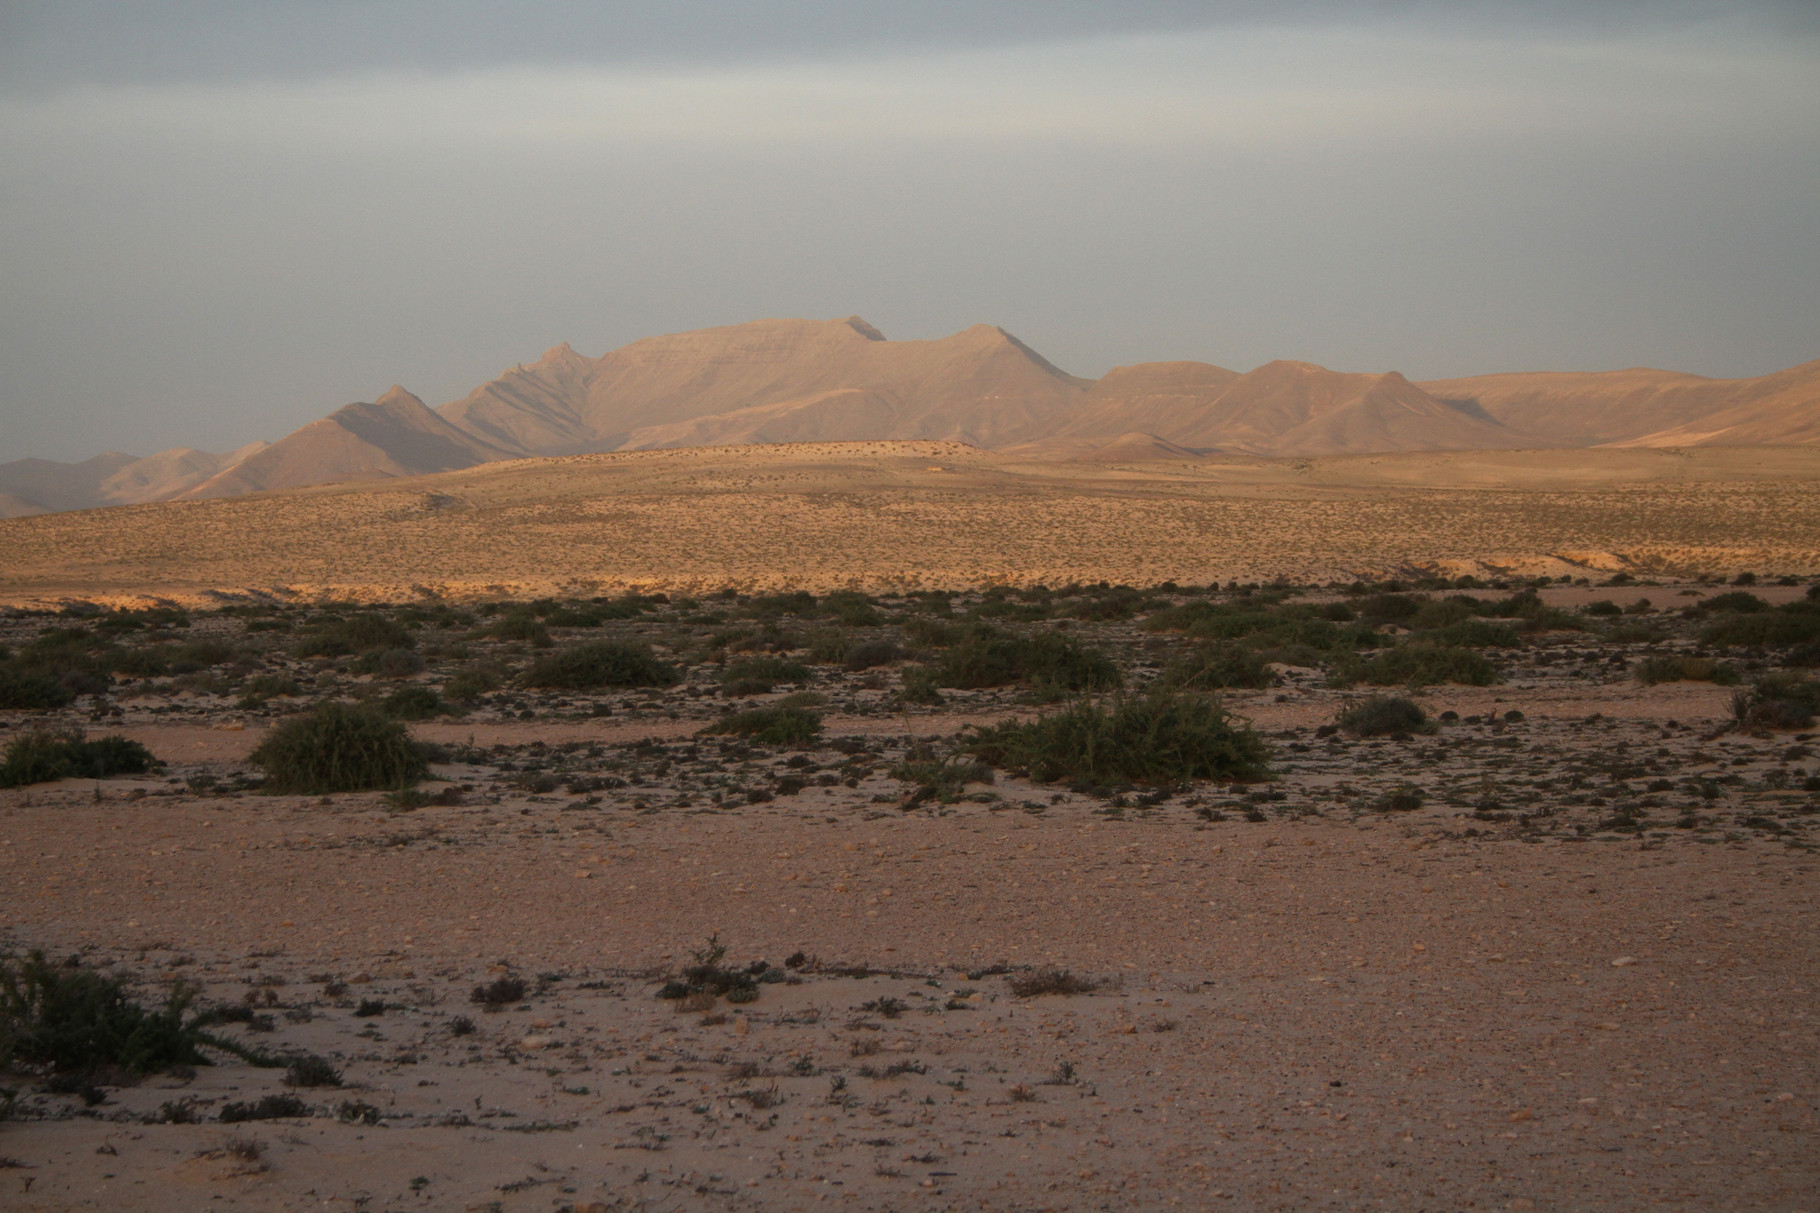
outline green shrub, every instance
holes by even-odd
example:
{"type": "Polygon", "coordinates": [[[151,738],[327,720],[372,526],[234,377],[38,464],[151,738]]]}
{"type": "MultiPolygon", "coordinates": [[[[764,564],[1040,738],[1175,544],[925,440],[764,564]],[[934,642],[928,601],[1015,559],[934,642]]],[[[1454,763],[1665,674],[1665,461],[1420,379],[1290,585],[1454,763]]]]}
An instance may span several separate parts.
{"type": "Polygon", "coordinates": [[[593,641],[554,652],[537,659],[522,678],[526,686],[580,690],[605,687],[622,688],[671,686],[681,678],[674,667],[656,657],[647,645],[621,641],[593,641]]]}
{"type": "Polygon", "coordinates": [[[476,664],[457,670],[447,681],[443,689],[447,698],[457,703],[471,703],[483,695],[496,690],[503,684],[500,671],[488,664],[476,664]]]}
{"type": "Polygon", "coordinates": [[[1225,688],[1261,688],[1273,685],[1279,680],[1276,673],[1269,669],[1263,656],[1231,644],[1201,645],[1165,669],[1160,678],[1161,685],[1171,689],[1204,691],[1225,688]]]}
{"type": "Polygon", "coordinates": [[[142,774],[152,769],[157,760],[143,745],[120,736],[109,736],[87,741],[80,731],[53,732],[33,731],[13,740],[6,747],[4,761],[0,763],[0,787],[13,787],[68,778],[102,779],[122,774],[142,774]]]}
{"type": "Polygon", "coordinates": [[[414,639],[410,631],[397,621],[380,613],[365,612],[321,623],[293,649],[298,657],[335,657],[386,649],[408,649],[414,647],[414,639]]]}
{"type": "Polygon", "coordinates": [[[141,1074],[159,1071],[175,1065],[209,1065],[197,1047],[202,1038],[195,1022],[184,1018],[193,996],[186,987],[175,988],[161,1011],[148,1011],[127,996],[124,978],[106,976],[75,965],[52,965],[36,950],[21,960],[0,957],[0,1073],[21,1066],[45,1067],[56,1073],[89,1074],[113,1068],[141,1074]]]}
{"type": "Polygon", "coordinates": [[[888,640],[878,639],[862,642],[849,648],[844,655],[842,663],[845,669],[855,672],[891,664],[901,659],[902,655],[896,644],[888,640]]]}
{"type": "Polygon", "coordinates": [[[1636,678],[1645,685],[1657,685],[1663,683],[1681,681],[1704,681],[1722,685],[1737,685],[1742,679],[1736,669],[1708,658],[1679,656],[1658,656],[1644,659],[1635,668],[1636,678]]]}
{"type": "Polygon", "coordinates": [[[411,740],[404,725],[371,707],[330,702],[321,704],[307,715],[291,718],[276,726],[250,755],[250,761],[265,771],[268,792],[313,794],[395,789],[411,785],[429,773],[424,749],[411,740]]]}
{"type": "Polygon", "coordinates": [[[1477,616],[1477,600],[1464,596],[1455,596],[1445,600],[1424,602],[1414,614],[1401,621],[1413,630],[1429,630],[1447,627],[1464,622],[1477,616]]]}
{"type": "Polygon", "coordinates": [[[1543,603],[1534,589],[1527,589],[1514,594],[1506,599],[1480,603],[1477,608],[1479,614],[1497,618],[1521,619],[1527,631],[1556,630],[1584,630],[1585,625],[1582,619],[1559,608],[1548,606],[1543,603]]]}
{"type": "Polygon", "coordinates": [[[201,668],[227,663],[236,657],[238,650],[223,641],[203,639],[177,646],[171,653],[172,664],[201,668]]]}
{"type": "Polygon", "coordinates": [[[1820,710],[1820,682],[1791,674],[1775,674],[1761,679],[1750,691],[1734,694],[1733,709],[1740,724],[1747,727],[1772,730],[1796,730],[1810,728],[1820,710]]]}
{"type": "Polygon", "coordinates": [[[774,656],[766,656],[746,659],[727,666],[721,674],[722,687],[731,695],[767,694],[780,682],[800,683],[809,681],[812,675],[808,667],[803,664],[774,656]]]}
{"type": "Polygon", "coordinates": [[[938,672],[930,666],[911,666],[904,669],[901,678],[899,695],[903,702],[928,705],[940,704],[943,700],[938,688],[938,672]]]}
{"type": "Polygon", "coordinates": [[[970,733],[965,742],[966,750],[995,767],[1028,771],[1033,778],[1046,782],[1066,778],[1102,785],[1118,782],[1165,784],[1197,779],[1253,780],[1267,776],[1265,743],[1249,727],[1233,723],[1216,697],[1159,691],[1140,698],[1123,698],[1106,707],[1084,700],[1029,722],[1009,721],[970,733]]]}
{"type": "Polygon", "coordinates": [[[909,803],[918,803],[934,798],[943,803],[952,803],[960,797],[968,784],[990,784],[994,782],[994,772],[988,764],[978,761],[928,759],[901,763],[889,770],[891,777],[917,785],[909,803]]]}
{"type": "Polygon", "coordinates": [[[1446,625],[1420,634],[1420,640],[1424,643],[1441,646],[1473,648],[1492,647],[1518,647],[1522,642],[1516,631],[1508,626],[1475,619],[1446,625]]]}
{"type": "Polygon", "coordinates": [[[1336,722],[1342,730],[1360,737],[1407,735],[1434,731],[1434,726],[1421,707],[1407,698],[1384,696],[1373,696],[1349,707],[1340,713],[1336,722]]]}
{"type": "Polygon", "coordinates": [[[505,616],[475,633],[479,637],[530,643],[535,649],[552,647],[553,641],[545,623],[529,615],[516,613],[505,616]]]}
{"type": "Polygon", "coordinates": [[[406,678],[423,671],[426,663],[423,657],[409,649],[370,650],[355,659],[348,667],[349,673],[373,675],[391,679],[406,678]]]}
{"type": "Polygon", "coordinates": [[[400,720],[423,720],[444,715],[460,715],[461,711],[443,700],[434,690],[428,687],[414,685],[401,688],[379,701],[378,707],[388,716],[400,720]]]}
{"type": "Polygon", "coordinates": [[[116,648],[106,655],[106,661],[110,672],[127,677],[148,678],[161,676],[170,672],[173,649],[167,646],[116,648]]]}
{"type": "Polygon", "coordinates": [[[779,706],[754,709],[731,714],[698,731],[703,735],[731,735],[745,737],[766,744],[789,745],[803,744],[814,740],[820,733],[822,724],[820,715],[804,708],[779,706]]]}
{"type": "Polygon", "coordinates": [[[1052,633],[1013,635],[982,626],[970,631],[962,640],[948,649],[937,669],[937,681],[944,687],[973,689],[1023,683],[1043,692],[1054,693],[1113,689],[1122,685],[1122,678],[1115,664],[1103,652],[1079,644],[1069,638],[1052,633]]]}
{"type": "Polygon", "coordinates": [[[51,710],[67,706],[74,701],[76,695],[57,678],[41,670],[20,668],[12,663],[0,662],[0,710],[51,710]]]}
{"type": "Polygon", "coordinates": [[[1405,685],[1416,687],[1448,682],[1479,686],[1491,685],[1501,681],[1495,666],[1487,659],[1471,649],[1431,645],[1416,642],[1401,645],[1383,652],[1344,671],[1352,679],[1376,685],[1405,685]]]}
{"type": "Polygon", "coordinates": [[[804,618],[814,613],[817,601],[813,595],[802,591],[780,594],[755,596],[745,604],[746,612],[756,619],[774,620],[784,614],[793,614],[804,618]]]}
{"type": "Polygon", "coordinates": [[[1355,604],[1357,615],[1368,623],[1403,623],[1411,620],[1428,604],[1425,599],[1398,593],[1380,593],[1366,597],[1355,604]]]}
{"type": "Polygon", "coordinates": [[[248,679],[239,687],[242,696],[239,707],[248,708],[259,707],[273,697],[298,697],[301,693],[301,687],[295,680],[286,676],[271,674],[262,674],[248,679]]]}
{"type": "Polygon", "coordinates": [[[1622,608],[1612,600],[1597,600],[1586,605],[1583,609],[1587,615],[1598,617],[1609,617],[1618,616],[1623,613],[1622,608]]]}
{"type": "Polygon", "coordinates": [[[1770,604],[1762,598],[1744,591],[1734,591],[1718,595],[1699,604],[1699,609],[1708,612],[1719,612],[1743,614],[1754,614],[1770,610],[1770,604]]]}
{"type": "Polygon", "coordinates": [[[883,623],[883,618],[868,597],[855,591],[838,591],[825,596],[820,603],[820,612],[834,617],[841,625],[851,627],[874,627],[883,623]]]}
{"type": "MultiPolygon", "coordinates": [[[[1733,614],[1717,621],[1702,631],[1701,638],[1705,643],[1728,646],[1767,645],[1789,646],[1820,642],[1820,613],[1784,609],[1750,614],[1733,614]]],[[[1806,607],[1806,602],[1788,605],[1806,607]]]]}
{"type": "Polygon", "coordinates": [[[929,648],[944,648],[958,642],[965,633],[960,626],[921,616],[910,619],[903,626],[905,638],[912,644],[929,648]]]}

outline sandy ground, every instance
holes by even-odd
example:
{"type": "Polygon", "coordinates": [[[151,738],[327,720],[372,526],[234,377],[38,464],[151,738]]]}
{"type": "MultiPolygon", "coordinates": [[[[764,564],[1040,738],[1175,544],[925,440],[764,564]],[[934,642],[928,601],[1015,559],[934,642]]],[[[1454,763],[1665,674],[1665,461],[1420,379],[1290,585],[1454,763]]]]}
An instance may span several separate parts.
{"type": "MultiPolygon", "coordinates": [[[[233,1061],[108,1092],[106,1103],[27,1092],[23,1119],[0,1126],[0,1205],[8,1209],[1139,1209],[1812,1209],[1820,1204],[1820,1021],[1815,1020],[1816,864],[1804,835],[1741,829],[1578,834],[1487,823],[1446,801],[1444,790],[1521,768],[1548,775],[1561,744],[1757,774],[1789,761],[1788,744],[1710,738],[1727,709],[1723,688],[1517,685],[1434,689],[1432,705],[1477,715],[1521,708],[1523,724],[1460,725],[1457,737],[1284,753],[1282,791],[1312,807],[1338,779],[1377,788],[1412,778],[1440,780],[1429,808],[1402,815],[1328,809],[1258,822],[1202,816],[1220,791],[1124,813],[1082,796],[1001,778],[994,800],[905,810],[884,773],[736,808],[653,808],[650,786],[589,803],[487,783],[478,769],[440,768],[479,790],[466,804],[393,812],[377,797],[194,796],[178,778],[53,785],[0,793],[0,929],[6,942],[116,965],[151,993],[175,979],[200,984],[206,1003],[251,1004],[271,1030],[222,1029],[260,1047],[329,1057],[345,1085],[297,1091],[310,1116],[231,1125],[217,1120],[226,1105],[286,1091],[281,1073],[233,1061]],[[656,989],[715,934],[735,961],[805,959],[752,1003],[679,1009],[656,989]],[[1018,999],[1008,983],[1026,967],[1059,966],[1105,983],[1091,994],[1018,999]],[[490,1014],[468,1000],[475,985],[514,973],[531,984],[526,1000],[490,1014]]],[[[690,728],[656,718],[419,726],[506,747],[567,738],[621,748],[690,728]]],[[[232,768],[258,730],[139,724],[133,730],[185,772],[232,768]]],[[[1258,693],[1238,705],[1280,741],[1308,738],[1332,702],[1258,693]]],[[[890,720],[830,720],[836,739],[890,720]]]]}
{"type": "Polygon", "coordinates": [[[1820,449],[1427,453],[1306,460],[1218,459],[1131,465],[1029,463],[951,443],[853,443],[667,450],[512,462],[376,485],[335,486],[214,501],[156,504],[0,521],[0,604],[45,605],[69,600],[219,602],[223,595],[403,601],[422,594],[462,598],[653,590],[698,594],[722,588],[888,589],[1108,581],[1139,585],[1289,578],[1314,581],[1438,571],[1448,574],[1596,575],[1613,570],[1804,574],[1820,569],[1820,449]]]}

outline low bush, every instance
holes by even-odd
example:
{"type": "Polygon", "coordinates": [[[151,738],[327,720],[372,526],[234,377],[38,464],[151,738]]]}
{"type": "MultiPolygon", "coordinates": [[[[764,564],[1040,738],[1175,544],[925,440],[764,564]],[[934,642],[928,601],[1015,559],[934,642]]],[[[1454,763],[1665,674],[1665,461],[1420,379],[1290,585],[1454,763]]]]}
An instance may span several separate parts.
{"type": "Polygon", "coordinates": [[[990,784],[994,782],[994,772],[987,763],[976,761],[927,759],[901,763],[889,770],[892,777],[916,785],[910,797],[910,803],[919,803],[932,799],[951,804],[961,796],[968,784],[990,784]]]}
{"type": "Polygon", "coordinates": [[[308,1106],[299,1096],[287,1093],[267,1095],[256,1101],[246,1102],[231,1102],[223,1106],[219,1116],[220,1123],[242,1123],[265,1120],[307,1118],[312,1114],[308,1106]]]}
{"type": "Polygon", "coordinates": [[[1139,698],[1119,699],[1109,707],[1081,700],[1060,711],[1027,722],[1009,721],[968,734],[965,749],[996,768],[1028,771],[1034,779],[1047,782],[1069,777],[1094,784],[1129,783],[1166,784],[1198,779],[1256,780],[1267,776],[1267,746],[1251,728],[1232,722],[1216,697],[1161,691],[1139,698]]]}
{"type": "Polygon", "coordinates": [[[842,661],[844,668],[850,671],[860,671],[891,664],[901,659],[902,654],[897,645],[890,641],[881,639],[862,642],[849,648],[844,655],[842,661]]]}
{"type": "Polygon", "coordinates": [[[379,709],[392,718],[402,720],[424,720],[445,715],[461,715],[461,710],[444,701],[440,695],[428,686],[412,685],[400,689],[378,701],[379,709]]]}
{"type": "Polygon", "coordinates": [[[262,674],[248,679],[239,687],[242,697],[240,705],[244,707],[258,707],[274,697],[298,697],[301,693],[301,686],[293,679],[282,675],[262,674]]]}
{"type": "Polygon", "coordinates": [[[477,637],[530,643],[535,648],[549,648],[554,643],[545,623],[527,614],[510,614],[475,632],[477,637]]]}
{"type": "Polygon", "coordinates": [[[142,774],[151,770],[158,761],[143,745],[120,736],[110,736],[89,740],[79,731],[34,731],[14,739],[6,747],[4,760],[0,762],[0,787],[15,787],[67,778],[102,779],[124,774],[142,774]]]}
{"type": "Polygon", "coordinates": [[[293,1087],[312,1089],[341,1087],[342,1076],[327,1059],[314,1054],[301,1054],[291,1058],[287,1063],[284,1083],[293,1087]]]}
{"type": "Polygon", "coordinates": [[[23,1066],[40,1067],[59,1074],[91,1074],[107,1070],[123,1070],[142,1075],[175,1066],[209,1064],[198,1048],[203,1039],[196,1023],[185,1015],[194,997],[186,986],[174,989],[162,1010],[149,1011],[128,996],[124,978],[106,976],[75,964],[55,965],[36,950],[20,960],[0,959],[0,1072],[23,1066]]]}
{"type": "Polygon", "coordinates": [[[1793,603],[1776,610],[1757,613],[1730,615],[1717,621],[1702,631],[1701,638],[1705,643],[1728,646],[1772,645],[1787,646],[1820,643],[1820,613],[1811,609],[1812,603],[1793,603]]]}
{"type": "Polygon", "coordinates": [[[776,706],[749,710],[732,714],[699,730],[700,735],[729,735],[745,737],[766,744],[791,745],[809,743],[819,735],[822,725],[820,715],[804,708],[776,706]]]}
{"type": "Polygon", "coordinates": [[[1377,685],[1405,685],[1416,687],[1445,683],[1485,686],[1502,681],[1494,664],[1485,657],[1470,649],[1410,642],[1385,651],[1342,671],[1354,680],[1377,685]]]}
{"type": "Polygon", "coordinates": [[[983,625],[972,630],[947,650],[936,669],[939,686],[972,689],[1023,683],[1043,692],[1056,693],[1115,689],[1122,685],[1122,676],[1108,655],[1051,632],[1014,636],[983,625]]]}
{"type": "Polygon", "coordinates": [[[502,671],[489,664],[474,664],[462,668],[454,672],[444,685],[443,692],[448,699],[457,703],[472,703],[483,695],[499,689],[503,681],[502,671]]]}
{"type": "Polygon", "coordinates": [[[11,662],[0,662],[0,710],[51,710],[67,706],[74,701],[76,694],[54,675],[41,670],[20,667],[11,662]]]}
{"type": "Polygon", "coordinates": [[[521,1001],[527,992],[527,983],[521,978],[508,975],[497,978],[492,982],[477,986],[471,992],[470,1001],[486,1010],[497,1010],[507,1005],[521,1001]]]}
{"type": "Polygon", "coordinates": [[[1475,619],[1453,623],[1421,633],[1420,638],[1423,643],[1436,646],[1474,648],[1495,647],[1502,648],[1517,647],[1523,642],[1514,629],[1506,625],[1475,619]]]}
{"type": "Polygon", "coordinates": [[[1699,604],[1698,609],[1708,612],[1719,612],[1743,614],[1753,614],[1771,610],[1770,604],[1756,595],[1742,591],[1734,591],[1718,595],[1699,604]]]}
{"type": "Polygon", "coordinates": [[[1635,666],[1636,678],[1646,686],[1681,681],[1701,681],[1724,685],[1737,685],[1742,678],[1735,668],[1709,658],[1682,656],[1657,656],[1644,659],[1635,666]]]}
{"type": "Polygon", "coordinates": [[[1201,645],[1165,669],[1160,678],[1161,684],[1169,689],[1203,691],[1227,688],[1261,688],[1273,685],[1279,680],[1276,673],[1269,668],[1263,655],[1228,644],[1201,645]]]}
{"type": "Polygon", "coordinates": [[[523,677],[524,685],[531,687],[581,690],[608,687],[615,688],[664,687],[680,682],[680,675],[674,667],[658,658],[646,644],[621,641],[594,641],[559,650],[537,659],[523,677]]]}
{"type": "Polygon", "coordinates": [[[403,679],[423,671],[426,664],[424,658],[413,650],[405,649],[385,649],[365,652],[347,666],[350,673],[380,676],[389,679],[403,679]]]}
{"type": "Polygon", "coordinates": [[[656,994],[659,999],[684,1001],[685,1008],[698,999],[711,1005],[714,998],[724,996],[731,1002],[743,1003],[757,1000],[759,980],[767,980],[777,971],[761,960],[743,968],[723,965],[727,950],[716,935],[710,937],[705,946],[691,953],[694,963],[684,968],[680,980],[667,981],[656,994]]]}
{"type": "Polygon", "coordinates": [[[414,648],[414,640],[410,631],[395,620],[379,613],[365,612],[320,623],[312,632],[301,639],[293,651],[299,657],[337,657],[377,650],[414,648]]]}
{"type": "Polygon", "coordinates": [[[778,683],[801,683],[809,681],[812,676],[809,668],[801,663],[774,656],[765,656],[742,660],[726,666],[721,675],[723,689],[733,695],[765,694],[773,690],[778,683]]]}
{"type": "Polygon", "coordinates": [[[832,616],[843,626],[854,627],[874,627],[883,623],[883,618],[868,597],[856,591],[836,591],[823,598],[819,608],[821,613],[832,616]]]}
{"type": "Polygon", "coordinates": [[[1435,727],[1421,707],[1405,697],[1373,696],[1348,707],[1335,720],[1340,729],[1359,737],[1407,735],[1434,731],[1435,727]]]}
{"type": "Polygon", "coordinates": [[[1735,693],[1733,702],[1734,714],[1742,727],[1768,730],[1799,730],[1811,727],[1820,711],[1820,682],[1789,674],[1778,674],[1761,679],[1750,691],[1735,693]]]}
{"type": "Polygon", "coordinates": [[[273,729],[248,758],[265,771],[267,792],[316,794],[396,789],[415,783],[429,772],[424,748],[412,741],[404,725],[375,708],[332,702],[320,704],[307,715],[290,718],[273,729]]]}
{"type": "Polygon", "coordinates": [[[1043,968],[1028,973],[1012,976],[1009,980],[1010,991],[1017,998],[1027,998],[1052,995],[1076,995],[1090,993],[1100,988],[1103,983],[1095,979],[1076,975],[1065,969],[1043,968]]]}

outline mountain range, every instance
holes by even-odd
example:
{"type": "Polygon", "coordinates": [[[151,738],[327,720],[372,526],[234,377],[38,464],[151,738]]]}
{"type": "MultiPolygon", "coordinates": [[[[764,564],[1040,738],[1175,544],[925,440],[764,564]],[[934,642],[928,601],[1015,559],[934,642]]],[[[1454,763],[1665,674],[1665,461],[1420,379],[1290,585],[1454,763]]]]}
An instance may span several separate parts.
{"type": "Polygon", "coordinates": [[[1612,447],[1820,444],[1820,360],[1759,378],[1723,380],[1642,368],[1598,373],[1519,373],[1414,383],[1398,373],[1346,374],[1304,362],[1275,361],[1245,373],[1191,360],[1117,367],[1096,381],[1068,375],[1003,329],[981,324],[939,340],[893,341],[858,317],[830,321],[770,320],[649,338],[591,359],[563,344],[436,409],[397,385],[371,402],[352,403],[270,444],[256,443],[219,455],[183,447],[142,458],[109,452],[75,464],[29,458],[0,465],[0,517],[142,502],[202,498],[453,470],[501,460],[664,447],[901,439],[953,440],[1032,459],[1113,462],[1192,459],[1214,453],[1290,457],[1385,452],[1612,447]]]}

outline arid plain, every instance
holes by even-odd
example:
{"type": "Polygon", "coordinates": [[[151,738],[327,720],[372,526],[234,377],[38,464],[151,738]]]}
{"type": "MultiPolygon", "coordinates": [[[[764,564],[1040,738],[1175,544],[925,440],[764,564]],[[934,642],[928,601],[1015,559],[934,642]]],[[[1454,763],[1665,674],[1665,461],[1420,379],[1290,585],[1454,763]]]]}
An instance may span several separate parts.
{"type": "Polygon", "coordinates": [[[229,602],[241,595],[402,601],[416,597],[650,591],[705,593],[720,589],[953,589],[994,585],[1350,579],[1419,571],[1549,574],[1651,570],[1673,573],[1820,569],[1820,447],[1412,453],[1273,460],[1238,457],[1128,463],[1025,461],[955,443],[872,442],[673,449],[497,463],[436,475],[195,502],[166,503],[0,521],[0,602],[44,606],[73,599],[229,602]]]}
{"type": "Polygon", "coordinates": [[[1805,702],[1820,546],[1820,455],[1805,447],[1412,453],[1299,459],[1022,460],[949,442],[649,450],[485,465],[427,477],[0,521],[0,644],[27,673],[59,662],[92,680],[64,706],[0,713],[8,741],[47,724],[129,737],[163,762],[155,772],[0,789],[0,942],[117,975],[149,1006],[186,982],[233,1050],[133,1083],[24,1074],[0,1137],[0,1205],[26,1210],[121,1209],[1813,1209],[1820,1205],[1820,1022],[1814,1018],[1819,767],[1805,702]],[[1262,773],[1163,782],[1057,776],[977,744],[994,725],[1181,687],[1211,687],[1265,748],[1262,773]],[[412,793],[267,794],[253,750],[285,722],[325,700],[391,710],[431,752],[430,777],[412,793]],[[637,688],[540,686],[537,663],[599,642],[643,646],[674,675],[637,688]],[[813,735],[781,742],[711,731],[747,709],[813,715],[813,735]],[[1340,724],[1370,696],[1408,697],[1422,721],[1386,731],[1340,724]],[[969,673],[963,654],[1046,653],[1064,670],[969,673]]]}

